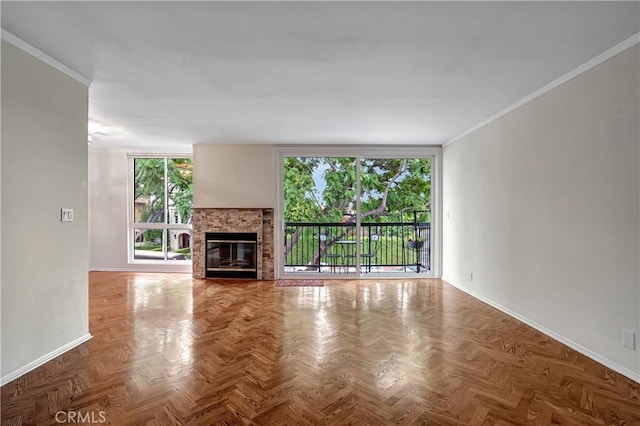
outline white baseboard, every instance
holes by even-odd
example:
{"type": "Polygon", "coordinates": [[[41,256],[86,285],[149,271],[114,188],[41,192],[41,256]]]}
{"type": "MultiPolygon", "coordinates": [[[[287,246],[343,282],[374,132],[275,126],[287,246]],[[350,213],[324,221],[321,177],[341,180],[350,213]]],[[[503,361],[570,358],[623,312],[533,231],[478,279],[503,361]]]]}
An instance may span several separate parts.
{"type": "Polygon", "coordinates": [[[89,270],[89,272],[129,272],[122,268],[112,268],[94,267],[90,267],[89,270]]]}
{"type": "Polygon", "coordinates": [[[449,281],[443,279],[442,281],[457,288],[475,298],[482,301],[516,319],[551,337],[582,354],[617,372],[634,381],[640,383],[640,373],[635,372],[605,357],[558,333],[538,323],[475,292],[469,289],[449,281]]]}
{"type": "Polygon", "coordinates": [[[91,339],[92,335],[89,333],[64,345],[14,371],[0,378],[0,386],[3,386],[7,383],[16,379],[34,369],[40,366],[62,354],[75,347],[91,339]]]}
{"type": "Polygon", "coordinates": [[[192,274],[192,270],[191,266],[186,267],[182,266],[175,266],[169,265],[165,266],[161,269],[153,265],[148,266],[132,266],[119,268],[103,267],[90,267],[88,272],[138,272],[161,273],[179,273],[192,274]]]}

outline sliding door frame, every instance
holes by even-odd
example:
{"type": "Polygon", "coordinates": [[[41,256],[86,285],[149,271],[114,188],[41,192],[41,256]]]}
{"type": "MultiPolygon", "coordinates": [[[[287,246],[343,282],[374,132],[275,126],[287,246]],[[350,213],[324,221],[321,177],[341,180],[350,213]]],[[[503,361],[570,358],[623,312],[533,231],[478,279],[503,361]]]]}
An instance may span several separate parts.
{"type": "MultiPolygon", "coordinates": [[[[303,146],[284,146],[276,147],[277,157],[277,197],[275,223],[275,270],[276,278],[313,278],[336,279],[370,278],[375,275],[359,273],[340,275],[312,272],[304,272],[288,273],[284,272],[284,247],[281,243],[285,240],[284,199],[284,159],[288,157],[352,157],[356,159],[356,208],[358,213],[356,219],[356,226],[359,230],[361,225],[360,208],[360,163],[361,159],[380,158],[431,158],[431,226],[432,268],[430,273],[418,275],[414,272],[398,273],[376,273],[375,278],[440,278],[442,273],[442,150],[440,146],[346,146],[307,145],[303,146]]],[[[360,258],[360,244],[356,244],[358,258],[360,258]]]]}

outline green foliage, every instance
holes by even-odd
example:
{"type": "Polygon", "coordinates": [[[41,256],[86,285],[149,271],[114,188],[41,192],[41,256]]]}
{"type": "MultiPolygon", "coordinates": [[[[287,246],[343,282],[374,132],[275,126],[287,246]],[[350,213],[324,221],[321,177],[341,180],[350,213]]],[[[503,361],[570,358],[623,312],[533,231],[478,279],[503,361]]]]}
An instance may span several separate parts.
{"type": "Polygon", "coordinates": [[[391,237],[381,237],[378,243],[379,245],[376,257],[372,260],[372,264],[397,265],[401,265],[414,262],[415,260],[415,252],[407,251],[406,241],[403,248],[403,241],[397,236],[393,236],[391,237]]]}
{"type": "Polygon", "coordinates": [[[162,251],[162,244],[148,243],[144,243],[136,247],[136,250],[157,251],[162,251]]]}
{"type": "Polygon", "coordinates": [[[351,158],[321,158],[321,164],[325,165],[326,169],[323,174],[325,185],[322,195],[322,199],[324,204],[321,208],[323,213],[321,222],[338,222],[342,221],[344,217],[352,213],[355,205],[356,187],[355,159],[351,158]]]}
{"type": "Polygon", "coordinates": [[[163,233],[163,230],[159,229],[152,229],[150,230],[146,230],[143,234],[143,241],[146,243],[152,244],[157,243],[161,245],[163,233]]]}
{"type": "Polygon", "coordinates": [[[313,173],[318,164],[315,158],[285,158],[284,183],[284,190],[285,216],[287,221],[294,222],[306,221],[313,217],[318,217],[321,212],[320,206],[313,190],[314,188],[313,173]]]}
{"type": "Polygon", "coordinates": [[[167,173],[165,178],[165,158],[136,158],[134,168],[134,197],[138,202],[139,216],[135,219],[139,222],[165,223],[167,219],[165,215],[165,189],[167,190],[169,206],[175,206],[182,219],[182,223],[189,223],[191,218],[192,196],[192,160],[187,158],[166,158],[167,173]]]}
{"type": "Polygon", "coordinates": [[[319,236],[316,231],[317,230],[310,227],[305,227],[300,231],[300,235],[297,244],[294,245],[291,251],[286,254],[286,265],[307,265],[313,263],[314,256],[318,251],[319,236]]]}
{"type": "MultiPolygon", "coordinates": [[[[285,220],[289,222],[340,222],[348,215],[352,214],[355,207],[356,191],[356,166],[354,158],[306,157],[289,157],[285,159],[284,174],[285,220]],[[320,187],[316,187],[318,179],[321,179],[320,187]]],[[[413,210],[427,210],[431,196],[431,159],[417,158],[409,159],[363,159],[360,165],[361,188],[362,194],[361,203],[362,219],[368,221],[390,222],[399,221],[404,213],[403,219],[407,220],[407,212],[413,210]]],[[[418,219],[425,222],[429,219],[423,216],[418,219]]]]}
{"type": "Polygon", "coordinates": [[[182,223],[190,223],[193,193],[193,183],[192,160],[187,158],[167,158],[167,168],[169,204],[175,206],[182,219],[182,223]]]}
{"type": "Polygon", "coordinates": [[[134,164],[134,198],[138,204],[139,208],[139,216],[136,221],[157,223],[163,221],[164,209],[164,159],[152,158],[137,158],[134,164]]]}
{"type": "MultiPolygon", "coordinates": [[[[403,241],[400,236],[381,236],[377,243],[376,255],[371,261],[371,265],[409,265],[415,263],[416,259],[416,251],[409,248],[407,241],[403,241]]],[[[312,265],[314,260],[314,256],[318,249],[318,237],[311,228],[304,228],[299,241],[287,255],[286,262],[287,265],[312,265]]],[[[349,265],[353,266],[353,259],[347,259],[343,257],[331,260],[320,256],[320,263],[327,264],[333,262],[336,267],[349,265]]],[[[363,237],[362,242],[362,253],[368,252],[369,242],[368,237],[363,237]]],[[[334,246],[332,250],[333,253],[340,253],[340,247],[334,246]]],[[[366,265],[367,260],[363,258],[363,266],[366,265]]]]}

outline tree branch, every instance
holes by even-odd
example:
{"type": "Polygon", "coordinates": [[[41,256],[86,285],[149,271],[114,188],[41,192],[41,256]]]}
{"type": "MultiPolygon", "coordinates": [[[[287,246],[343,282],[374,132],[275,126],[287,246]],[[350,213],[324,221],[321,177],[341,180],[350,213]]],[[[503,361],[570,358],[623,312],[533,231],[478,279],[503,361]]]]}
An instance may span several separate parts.
{"type": "Polygon", "coordinates": [[[392,186],[395,182],[406,170],[406,159],[402,159],[402,161],[397,173],[388,181],[386,186],[383,192],[382,202],[377,208],[364,213],[363,213],[361,217],[365,217],[373,215],[378,216],[387,210],[387,201],[390,190],[392,186]]]}

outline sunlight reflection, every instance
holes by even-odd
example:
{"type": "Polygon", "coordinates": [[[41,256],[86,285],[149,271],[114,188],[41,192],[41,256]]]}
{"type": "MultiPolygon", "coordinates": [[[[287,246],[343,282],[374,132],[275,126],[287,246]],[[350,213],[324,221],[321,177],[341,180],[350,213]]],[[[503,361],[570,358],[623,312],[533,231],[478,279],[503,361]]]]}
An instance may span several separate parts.
{"type": "Polygon", "coordinates": [[[318,309],[322,307],[327,308],[332,307],[332,296],[327,287],[301,287],[297,297],[298,305],[305,308],[309,308],[318,309]]]}
{"type": "Polygon", "coordinates": [[[134,313],[134,330],[137,343],[149,350],[158,350],[170,364],[189,364],[193,362],[192,350],[194,337],[193,332],[193,292],[190,278],[183,280],[176,280],[174,275],[171,279],[162,280],[154,276],[146,276],[136,276],[133,285],[133,300],[132,306],[134,313]]]}
{"type": "Polygon", "coordinates": [[[372,355],[376,358],[371,359],[376,367],[375,376],[376,387],[382,391],[405,382],[419,371],[417,366],[423,361],[425,341],[428,337],[423,334],[424,330],[420,325],[424,319],[414,308],[422,304],[423,284],[413,281],[374,283],[369,289],[375,296],[369,296],[370,304],[385,308],[396,314],[380,319],[384,322],[380,326],[394,329],[395,339],[387,343],[382,343],[372,355]]]}
{"type": "Polygon", "coordinates": [[[316,314],[314,320],[315,328],[315,332],[314,334],[316,346],[315,359],[316,363],[320,365],[329,360],[326,356],[332,352],[328,348],[330,340],[329,338],[333,335],[334,331],[333,322],[329,320],[327,310],[321,309],[316,314]]]}
{"type": "Polygon", "coordinates": [[[367,287],[366,287],[362,289],[362,301],[365,308],[369,309],[369,301],[370,289],[367,287]]]}
{"type": "Polygon", "coordinates": [[[315,357],[315,362],[320,364],[328,360],[327,355],[331,352],[327,350],[327,346],[331,340],[330,338],[336,331],[333,316],[333,312],[335,305],[331,288],[327,287],[300,287],[297,297],[297,304],[302,309],[303,315],[302,320],[308,323],[314,329],[312,334],[314,342],[313,346],[316,348],[315,357]]]}
{"type": "Polygon", "coordinates": [[[385,287],[384,287],[383,283],[379,282],[376,282],[375,285],[376,301],[378,302],[382,300],[385,287]]]}

